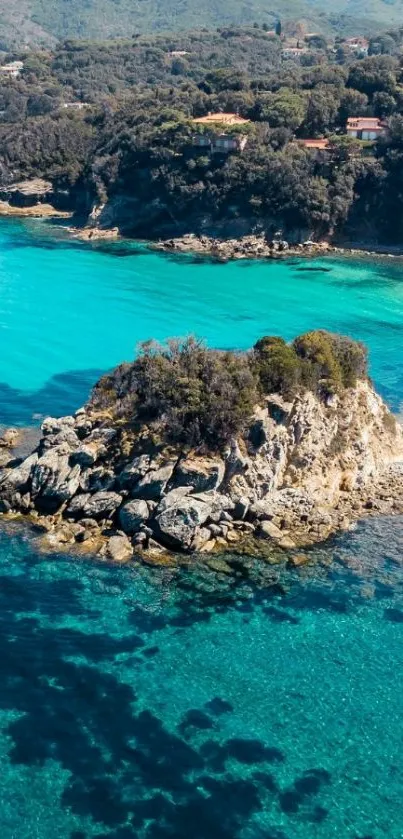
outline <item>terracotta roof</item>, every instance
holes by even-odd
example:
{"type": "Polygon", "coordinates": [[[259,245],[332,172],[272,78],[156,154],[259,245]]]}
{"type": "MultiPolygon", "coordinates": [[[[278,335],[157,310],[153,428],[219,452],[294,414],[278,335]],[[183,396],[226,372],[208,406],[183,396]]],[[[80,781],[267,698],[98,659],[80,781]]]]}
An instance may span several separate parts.
{"type": "Polygon", "coordinates": [[[236,125],[248,124],[250,120],[245,119],[234,113],[219,113],[211,113],[204,117],[193,119],[193,123],[206,125],[213,124],[236,125]]]}
{"type": "Polygon", "coordinates": [[[347,119],[347,129],[362,130],[380,130],[384,128],[384,124],[380,119],[371,117],[366,118],[364,117],[352,117],[347,119]]]}
{"type": "Polygon", "coordinates": [[[330,145],[328,139],[302,139],[298,141],[301,146],[302,144],[305,148],[312,149],[316,149],[323,150],[328,149],[330,145]]]}
{"type": "Polygon", "coordinates": [[[355,45],[367,47],[369,45],[369,41],[365,37],[359,36],[355,37],[351,37],[347,39],[346,39],[345,43],[349,45],[355,45]]]}

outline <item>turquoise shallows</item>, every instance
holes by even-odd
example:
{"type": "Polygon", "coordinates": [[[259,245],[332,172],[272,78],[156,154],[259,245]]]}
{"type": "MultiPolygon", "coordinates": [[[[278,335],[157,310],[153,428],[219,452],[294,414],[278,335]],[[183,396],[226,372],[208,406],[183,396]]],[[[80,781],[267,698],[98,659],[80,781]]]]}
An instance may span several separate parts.
{"type": "Polygon", "coordinates": [[[403,269],[401,261],[329,259],[315,261],[295,260],[284,262],[235,262],[222,265],[148,253],[132,246],[91,247],[56,239],[41,221],[27,225],[13,221],[0,223],[0,343],[2,412],[0,422],[29,422],[35,413],[65,413],[82,403],[99,372],[133,356],[138,341],[194,333],[215,347],[248,348],[263,334],[280,334],[288,338],[312,328],[324,327],[363,339],[371,350],[371,372],[380,391],[397,407],[403,391],[403,269]]]}
{"type": "MultiPolygon", "coordinates": [[[[248,578],[218,577],[194,559],[189,570],[155,569],[136,564],[121,568],[70,557],[40,555],[24,529],[11,524],[0,531],[0,839],[318,839],[403,839],[402,803],[403,518],[371,520],[311,553],[312,562],[294,572],[278,567],[279,585],[261,590],[254,583],[258,560],[251,560],[248,578]]],[[[364,339],[371,348],[371,370],[377,385],[397,409],[403,394],[403,286],[400,262],[333,260],[217,265],[148,254],[133,246],[91,248],[66,242],[48,233],[45,225],[5,222],[0,225],[0,422],[35,422],[37,413],[71,411],[83,401],[98,372],[132,356],[137,340],[196,332],[218,347],[248,347],[265,332],[292,335],[319,325],[364,339]]]]}

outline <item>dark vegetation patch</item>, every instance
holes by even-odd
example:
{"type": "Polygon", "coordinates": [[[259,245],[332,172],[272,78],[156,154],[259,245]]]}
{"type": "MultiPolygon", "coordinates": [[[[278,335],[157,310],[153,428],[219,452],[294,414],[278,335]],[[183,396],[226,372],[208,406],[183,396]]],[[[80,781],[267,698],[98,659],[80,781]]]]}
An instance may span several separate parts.
{"type": "Polygon", "coordinates": [[[363,345],[348,338],[320,330],[306,333],[289,344],[279,337],[267,337],[260,339],[249,353],[212,350],[196,339],[171,340],[165,346],[151,342],[141,345],[139,354],[134,362],[121,365],[100,379],[93,392],[91,403],[95,409],[109,408],[119,417],[138,424],[159,423],[159,432],[167,442],[185,443],[191,446],[204,444],[211,449],[221,448],[232,438],[244,430],[259,399],[273,393],[292,398],[299,390],[309,389],[320,398],[325,398],[355,384],[367,376],[367,355],[363,345]]]}
{"type": "MultiPolygon", "coordinates": [[[[146,237],[200,230],[200,218],[209,218],[213,232],[236,220],[246,220],[246,230],[261,224],[271,237],[280,227],[295,236],[310,229],[319,237],[340,232],[359,242],[361,236],[399,242],[402,234],[400,175],[402,164],[403,109],[401,83],[402,28],[372,37],[368,57],[357,60],[342,38],[329,44],[322,36],[301,38],[305,52],[299,61],[283,61],[283,44],[278,34],[268,34],[268,29],[279,22],[274,11],[264,10],[269,20],[242,28],[224,25],[217,31],[202,31],[142,37],[135,30],[132,37],[104,44],[68,40],[51,51],[21,52],[20,32],[9,60],[21,56],[26,64],[20,77],[0,79],[0,107],[1,183],[41,176],[55,183],[59,205],[67,202],[85,219],[94,201],[99,204],[123,195],[131,205],[118,221],[126,232],[146,237]],[[251,121],[247,145],[242,154],[211,154],[193,144],[194,127],[190,119],[213,112],[232,111],[251,121]],[[373,145],[345,136],[346,120],[353,116],[374,117],[389,121],[389,134],[373,145]],[[328,137],[332,150],[321,155],[300,145],[295,140],[328,137]],[[80,111],[63,106],[79,103],[89,105],[80,111]]],[[[75,13],[62,16],[74,25],[75,13]]],[[[346,25],[346,17],[338,19],[340,28],[346,25]]],[[[170,28],[164,13],[163,29],[170,28]]],[[[315,17],[315,28],[325,19],[315,17]]],[[[78,28],[84,26],[80,12],[78,28]]],[[[363,30],[361,19],[355,32],[363,30]]]]}

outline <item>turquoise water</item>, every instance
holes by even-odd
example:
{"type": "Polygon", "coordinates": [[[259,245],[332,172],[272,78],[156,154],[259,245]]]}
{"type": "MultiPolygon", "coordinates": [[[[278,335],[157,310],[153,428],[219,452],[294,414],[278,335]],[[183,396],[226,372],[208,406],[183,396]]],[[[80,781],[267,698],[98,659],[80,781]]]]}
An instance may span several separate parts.
{"type": "Polygon", "coordinates": [[[289,338],[308,329],[321,326],[358,337],[368,344],[371,354],[371,370],[378,387],[397,409],[403,393],[403,272],[401,262],[336,260],[279,262],[237,262],[219,266],[182,257],[176,259],[115,246],[95,248],[55,239],[42,222],[27,224],[3,221],[0,226],[0,341],[2,422],[29,422],[35,413],[63,413],[82,403],[99,372],[132,357],[139,340],[195,333],[213,346],[248,348],[260,335],[276,333],[289,338]]]}
{"type": "MultiPolygon", "coordinates": [[[[403,519],[372,520],[310,554],[311,561],[296,573],[251,559],[243,577],[218,577],[196,561],[184,569],[114,568],[92,561],[40,555],[27,532],[15,526],[0,530],[0,839],[354,839],[401,839],[403,832],[401,743],[403,738],[401,689],[403,610],[403,519]]],[[[0,422],[36,422],[40,413],[70,411],[82,402],[98,372],[133,354],[136,343],[144,338],[196,332],[216,346],[247,347],[263,332],[291,335],[321,325],[362,338],[370,345],[372,376],[396,410],[401,405],[403,390],[403,284],[400,263],[336,260],[221,265],[155,256],[133,248],[92,248],[70,244],[46,232],[46,226],[4,222],[0,227],[0,422]]]]}

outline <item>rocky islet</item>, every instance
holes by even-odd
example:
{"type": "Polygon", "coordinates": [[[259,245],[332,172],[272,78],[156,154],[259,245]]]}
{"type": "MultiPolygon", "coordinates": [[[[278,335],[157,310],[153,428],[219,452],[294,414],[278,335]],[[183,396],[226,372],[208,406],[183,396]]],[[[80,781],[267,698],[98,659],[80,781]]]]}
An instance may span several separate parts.
{"type": "Polygon", "coordinates": [[[223,553],[228,550],[281,549],[290,552],[290,561],[299,565],[298,548],[322,541],[337,530],[348,529],[353,521],[369,514],[403,512],[403,434],[399,425],[368,381],[358,381],[356,386],[323,401],[307,390],[288,402],[274,393],[255,408],[246,431],[218,453],[192,450],[184,446],[156,445],[148,427],[139,436],[127,422],[112,420],[111,415],[94,410],[91,402],[72,416],[43,421],[40,440],[34,451],[24,458],[13,457],[14,432],[3,434],[3,465],[0,472],[0,507],[3,517],[25,516],[43,532],[44,547],[55,549],[74,545],[122,563],[138,552],[164,560],[169,552],[223,553]]]}

